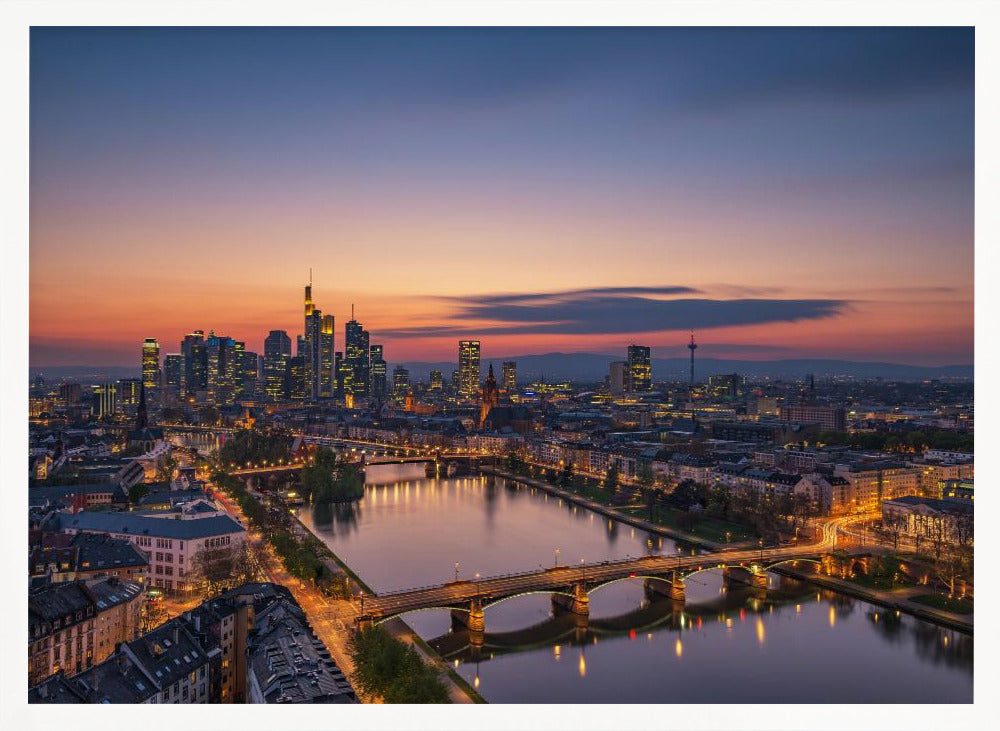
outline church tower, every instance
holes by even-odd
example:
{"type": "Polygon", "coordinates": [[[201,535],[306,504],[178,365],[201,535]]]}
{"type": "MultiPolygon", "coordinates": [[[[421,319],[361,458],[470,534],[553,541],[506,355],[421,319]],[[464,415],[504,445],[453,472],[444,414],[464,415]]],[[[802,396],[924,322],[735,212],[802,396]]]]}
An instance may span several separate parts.
{"type": "Polygon", "coordinates": [[[493,369],[492,362],[489,367],[488,374],[481,392],[479,426],[483,426],[490,411],[494,407],[498,405],[499,401],[499,392],[493,369]]]}

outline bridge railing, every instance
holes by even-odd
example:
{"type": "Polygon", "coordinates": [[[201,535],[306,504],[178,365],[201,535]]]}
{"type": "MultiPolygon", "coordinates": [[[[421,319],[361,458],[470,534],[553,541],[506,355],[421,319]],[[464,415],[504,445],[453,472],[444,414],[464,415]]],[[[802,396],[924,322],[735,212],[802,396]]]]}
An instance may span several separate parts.
{"type": "MultiPolygon", "coordinates": [[[[584,569],[603,568],[630,564],[648,557],[626,557],[626,558],[574,566],[569,564],[542,570],[532,570],[482,577],[478,579],[467,579],[456,583],[477,583],[481,584],[503,579],[537,577],[544,576],[547,572],[557,570],[571,570],[580,571],[584,569]]],[[[400,590],[395,590],[376,594],[377,598],[389,598],[434,589],[442,589],[457,582],[450,582],[446,584],[434,584],[400,590]]]]}
{"type": "MultiPolygon", "coordinates": [[[[478,580],[468,579],[457,583],[486,583],[497,580],[517,578],[540,577],[553,570],[578,570],[604,568],[634,564],[645,559],[652,558],[662,559],[670,562],[675,561],[674,557],[667,555],[630,557],[579,566],[568,565],[541,570],[533,570],[482,577],[478,580]]],[[[451,581],[447,584],[435,584],[375,594],[374,599],[394,598],[424,591],[443,589],[456,583],[451,581]]],[[[726,552],[708,554],[699,554],[684,557],[678,560],[679,564],[697,564],[704,560],[711,563],[717,558],[721,558],[726,552]]],[[[762,558],[766,561],[785,557],[789,554],[765,551],[762,558]]],[[[788,557],[789,562],[803,557],[788,557]]]]}

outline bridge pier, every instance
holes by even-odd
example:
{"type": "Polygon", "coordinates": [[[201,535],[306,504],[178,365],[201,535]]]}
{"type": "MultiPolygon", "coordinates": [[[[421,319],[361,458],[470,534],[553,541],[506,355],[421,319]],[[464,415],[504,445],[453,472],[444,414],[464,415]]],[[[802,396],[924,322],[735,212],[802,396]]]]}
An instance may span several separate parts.
{"type": "Polygon", "coordinates": [[[555,612],[567,612],[585,618],[589,618],[589,596],[583,583],[574,585],[572,595],[560,594],[552,594],[552,604],[555,612]]]}
{"type": "Polygon", "coordinates": [[[723,569],[723,579],[724,585],[728,586],[734,583],[743,584],[758,589],[767,589],[767,574],[763,567],[754,564],[747,568],[740,566],[725,566],[723,569]]]}
{"type": "Polygon", "coordinates": [[[470,636],[474,633],[483,633],[485,630],[485,620],[482,602],[480,598],[475,598],[469,601],[469,611],[452,609],[451,614],[453,626],[460,626],[470,630],[470,636]]]}
{"type": "Polygon", "coordinates": [[[654,598],[658,596],[666,597],[674,601],[683,603],[685,600],[685,586],[682,580],[676,572],[674,572],[667,581],[662,580],[646,579],[644,583],[645,592],[650,598],[654,598]]]}

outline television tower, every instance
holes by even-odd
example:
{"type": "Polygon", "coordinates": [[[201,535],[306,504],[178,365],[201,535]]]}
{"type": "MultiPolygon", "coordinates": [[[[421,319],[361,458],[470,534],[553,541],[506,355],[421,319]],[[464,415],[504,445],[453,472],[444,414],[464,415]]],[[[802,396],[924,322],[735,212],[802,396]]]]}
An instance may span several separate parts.
{"type": "Polygon", "coordinates": [[[692,329],[690,343],[686,346],[690,351],[690,385],[693,389],[694,381],[694,361],[695,351],[698,346],[695,342],[694,335],[692,329]]]}

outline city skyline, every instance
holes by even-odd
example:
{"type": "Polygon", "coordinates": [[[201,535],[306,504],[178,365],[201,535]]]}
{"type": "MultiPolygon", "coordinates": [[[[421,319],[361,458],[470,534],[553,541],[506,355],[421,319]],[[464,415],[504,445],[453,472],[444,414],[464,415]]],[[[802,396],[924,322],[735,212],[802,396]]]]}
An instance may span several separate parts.
{"type": "Polygon", "coordinates": [[[450,361],[459,339],[481,339],[493,353],[618,352],[631,342],[648,344],[656,357],[683,352],[691,328],[699,332],[700,355],[745,359],[832,358],[935,366],[973,362],[973,49],[971,29],[77,29],[37,28],[32,30],[30,365],[132,365],[137,343],[153,336],[170,352],[190,330],[216,328],[260,353],[268,331],[300,331],[300,292],[313,268],[316,299],[342,323],[351,305],[394,361],[450,361]],[[93,296],[94,283],[114,288],[115,297],[93,296]]]}

